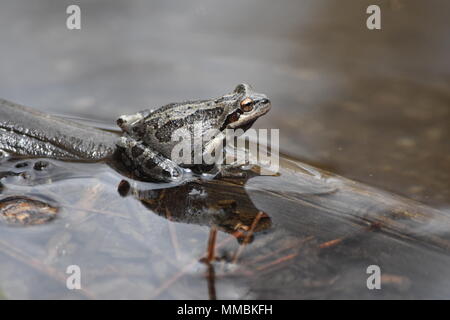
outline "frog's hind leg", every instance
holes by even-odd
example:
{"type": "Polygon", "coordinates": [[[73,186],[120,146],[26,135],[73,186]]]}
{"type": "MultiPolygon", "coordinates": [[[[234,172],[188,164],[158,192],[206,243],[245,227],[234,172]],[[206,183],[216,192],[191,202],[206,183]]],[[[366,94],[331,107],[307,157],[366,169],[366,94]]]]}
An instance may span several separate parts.
{"type": "Polygon", "coordinates": [[[154,181],[168,182],[180,180],[183,175],[183,169],[179,167],[176,163],[166,158],[159,153],[127,135],[123,135],[119,140],[117,144],[121,159],[126,168],[139,178],[154,181]]]}

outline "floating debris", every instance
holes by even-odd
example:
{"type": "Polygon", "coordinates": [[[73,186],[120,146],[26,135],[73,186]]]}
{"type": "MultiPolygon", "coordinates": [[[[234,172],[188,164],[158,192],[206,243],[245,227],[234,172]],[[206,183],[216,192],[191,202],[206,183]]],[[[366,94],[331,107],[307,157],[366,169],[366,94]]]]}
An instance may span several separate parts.
{"type": "Polygon", "coordinates": [[[12,196],[0,200],[0,216],[2,220],[9,224],[26,226],[27,225],[37,225],[49,222],[55,218],[59,210],[59,209],[39,200],[29,198],[20,196],[12,196]]]}
{"type": "Polygon", "coordinates": [[[38,171],[42,171],[50,165],[51,164],[47,161],[45,161],[39,160],[41,161],[37,161],[34,165],[33,168],[38,171]]]}
{"type": "Polygon", "coordinates": [[[120,196],[124,197],[128,195],[131,188],[131,186],[129,182],[125,180],[121,180],[121,181],[118,186],[118,192],[120,195],[120,196]]]}

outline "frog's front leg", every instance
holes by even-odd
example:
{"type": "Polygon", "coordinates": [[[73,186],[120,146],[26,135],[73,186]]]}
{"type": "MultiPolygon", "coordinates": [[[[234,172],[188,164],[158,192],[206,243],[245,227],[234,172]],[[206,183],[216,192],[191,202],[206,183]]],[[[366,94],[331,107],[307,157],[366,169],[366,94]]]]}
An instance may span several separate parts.
{"type": "Polygon", "coordinates": [[[183,176],[183,169],[174,162],[164,157],[164,156],[145,145],[140,141],[136,140],[125,134],[119,140],[117,144],[120,155],[125,166],[135,175],[139,178],[148,180],[169,182],[181,180],[183,176]]]}
{"type": "Polygon", "coordinates": [[[236,176],[236,173],[230,173],[237,168],[242,166],[246,162],[237,163],[236,159],[240,159],[244,160],[249,158],[248,157],[244,149],[244,155],[240,155],[236,158],[236,148],[225,144],[225,136],[223,132],[221,132],[205,145],[202,156],[204,163],[200,168],[202,172],[216,175],[220,173],[221,176],[227,176],[231,175],[236,176]]]}
{"type": "MultiPolygon", "coordinates": [[[[228,144],[219,151],[223,154],[219,162],[216,162],[215,167],[216,172],[219,173],[220,177],[235,178],[241,178],[246,176],[245,171],[248,169],[240,170],[245,166],[251,165],[251,153],[245,148],[238,148],[232,145],[228,144]]],[[[210,146],[209,153],[212,149],[212,146],[210,146]]]]}

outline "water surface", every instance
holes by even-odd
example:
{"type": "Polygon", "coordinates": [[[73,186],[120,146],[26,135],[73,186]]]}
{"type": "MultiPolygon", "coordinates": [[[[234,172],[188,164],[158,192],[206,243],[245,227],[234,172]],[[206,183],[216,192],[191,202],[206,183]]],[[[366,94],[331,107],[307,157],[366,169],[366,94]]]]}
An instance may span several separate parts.
{"type": "MultiPolygon", "coordinates": [[[[295,183],[297,191],[287,199],[262,191],[264,186],[277,186],[274,181],[261,180],[255,190],[247,187],[238,199],[248,215],[241,217],[248,225],[259,211],[264,211],[271,221],[255,234],[255,239],[239,256],[239,263],[230,263],[240,245],[223,221],[218,233],[219,253],[225,260],[214,265],[215,277],[211,276],[211,268],[198,261],[204,256],[211,224],[171,222],[155,208],[131,195],[122,197],[117,190],[123,176],[103,164],[70,164],[53,161],[49,172],[15,168],[16,162],[1,162],[1,171],[27,171],[32,177],[28,180],[15,176],[2,177],[2,196],[24,195],[55,203],[60,209],[58,218],[45,225],[22,228],[0,224],[0,290],[5,298],[220,298],[325,298],[448,297],[448,256],[445,245],[447,226],[445,219],[450,206],[450,101],[448,4],[441,1],[382,1],[382,31],[368,31],[365,27],[365,9],[370,1],[263,1],[249,0],[232,3],[213,1],[168,2],[164,1],[79,1],[82,12],[82,31],[70,31],[65,28],[65,10],[71,1],[34,1],[2,1],[0,13],[0,97],[51,113],[92,120],[111,130],[118,115],[181,100],[216,97],[232,90],[237,83],[247,82],[271,98],[273,107],[270,113],[256,123],[257,128],[280,128],[280,148],[284,154],[332,172],[426,204],[425,212],[433,212],[424,225],[410,225],[399,235],[367,231],[368,226],[358,226],[350,216],[337,216],[305,207],[306,195],[323,191],[324,204],[333,200],[328,185],[311,185],[311,181],[298,179],[295,183]],[[365,288],[365,266],[378,263],[387,271],[386,290],[376,293],[365,288]],[[65,268],[70,264],[79,264],[83,271],[83,292],[68,291],[65,287],[65,268]]],[[[216,184],[206,184],[172,192],[173,199],[186,200],[185,193],[218,192],[216,184]]],[[[381,215],[383,206],[374,201],[372,210],[381,215]]],[[[233,199],[233,195],[225,193],[223,200],[233,199]]]]}

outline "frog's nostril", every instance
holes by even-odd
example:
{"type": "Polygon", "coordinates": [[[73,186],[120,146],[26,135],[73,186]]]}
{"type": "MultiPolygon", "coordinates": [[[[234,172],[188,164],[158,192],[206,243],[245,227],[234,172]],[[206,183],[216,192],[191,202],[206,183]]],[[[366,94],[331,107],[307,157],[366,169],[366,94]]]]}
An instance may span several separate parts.
{"type": "Polygon", "coordinates": [[[264,104],[269,104],[270,102],[270,100],[266,98],[264,98],[261,102],[264,104]]]}

